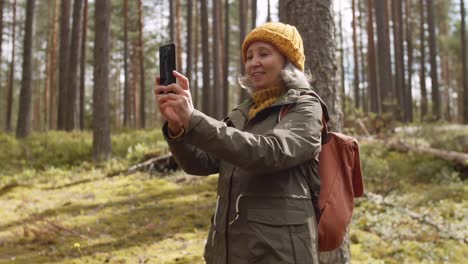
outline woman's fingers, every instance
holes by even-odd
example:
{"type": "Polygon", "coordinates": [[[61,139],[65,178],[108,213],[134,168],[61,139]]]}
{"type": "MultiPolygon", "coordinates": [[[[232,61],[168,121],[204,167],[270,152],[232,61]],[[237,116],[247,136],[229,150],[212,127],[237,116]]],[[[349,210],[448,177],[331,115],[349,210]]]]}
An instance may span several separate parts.
{"type": "Polygon", "coordinates": [[[179,81],[179,85],[185,90],[189,90],[189,82],[188,78],[183,75],[180,73],[174,70],[173,72],[173,76],[179,81]]]}

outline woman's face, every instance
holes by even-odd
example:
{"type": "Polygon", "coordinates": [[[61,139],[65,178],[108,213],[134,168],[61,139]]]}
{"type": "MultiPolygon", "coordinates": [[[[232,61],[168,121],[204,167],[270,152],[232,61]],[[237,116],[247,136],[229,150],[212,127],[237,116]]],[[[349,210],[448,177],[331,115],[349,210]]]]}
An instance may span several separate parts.
{"type": "Polygon", "coordinates": [[[266,42],[256,41],[251,44],[247,49],[245,66],[247,74],[255,90],[259,90],[280,84],[281,80],[280,75],[281,70],[284,68],[286,60],[284,56],[272,45],[266,42]]]}

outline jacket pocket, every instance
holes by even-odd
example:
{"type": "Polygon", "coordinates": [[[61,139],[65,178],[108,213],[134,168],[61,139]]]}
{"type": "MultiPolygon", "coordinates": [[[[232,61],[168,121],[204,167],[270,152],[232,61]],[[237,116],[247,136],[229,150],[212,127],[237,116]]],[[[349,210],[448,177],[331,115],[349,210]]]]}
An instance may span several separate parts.
{"type": "Polygon", "coordinates": [[[293,264],[302,263],[312,263],[310,238],[308,231],[309,230],[307,222],[308,217],[305,211],[287,210],[257,209],[249,209],[247,212],[248,228],[249,232],[248,241],[248,263],[254,263],[258,264],[265,263],[271,264],[278,263],[289,263],[293,264]],[[299,232],[305,232],[304,236],[299,232]]]}

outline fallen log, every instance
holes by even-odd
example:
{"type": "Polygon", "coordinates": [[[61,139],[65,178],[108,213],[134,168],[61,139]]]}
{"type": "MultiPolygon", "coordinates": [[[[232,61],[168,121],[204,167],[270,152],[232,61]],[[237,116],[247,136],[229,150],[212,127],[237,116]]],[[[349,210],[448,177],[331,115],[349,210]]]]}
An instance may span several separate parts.
{"type": "Polygon", "coordinates": [[[179,166],[175,161],[171,153],[169,153],[164,155],[149,159],[142,162],[134,165],[125,170],[122,170],[108,174],[107,177],[123,176],[127,176],[134,173],[143,171],[148,172],[157,172],[164,173],[177,170],[179,166]]]}
{"type": "Polygon", "coordinates": [[[387,147],[402,152],[414,152],[418,153],[427,154],[449,161],[453,162],[464,167],[468,167],[468,154],[459,152],[443,150],[427,147],[420,147],[411,145],[406,143],[401,140],[397,141],[391,142],[386,142],[387,147]]]}

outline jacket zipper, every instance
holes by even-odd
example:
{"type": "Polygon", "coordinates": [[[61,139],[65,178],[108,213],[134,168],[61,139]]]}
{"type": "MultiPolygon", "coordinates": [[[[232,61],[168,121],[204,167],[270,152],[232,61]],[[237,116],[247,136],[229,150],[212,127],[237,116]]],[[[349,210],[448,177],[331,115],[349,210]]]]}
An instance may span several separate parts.
{"type": "Polygon", "coordinates": [[[229,225],[230,205],[232,188],[232,180],[235,170],[235,168],[233,168],[233,170],[230,176],[228,189],[229,188],[227,199],[227,210],[225,228],[225,235],[226,255],[226,264],[228,264],[230,263],[229,258],[230,253],[229,250],[229,225]]]}

